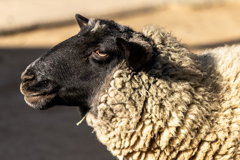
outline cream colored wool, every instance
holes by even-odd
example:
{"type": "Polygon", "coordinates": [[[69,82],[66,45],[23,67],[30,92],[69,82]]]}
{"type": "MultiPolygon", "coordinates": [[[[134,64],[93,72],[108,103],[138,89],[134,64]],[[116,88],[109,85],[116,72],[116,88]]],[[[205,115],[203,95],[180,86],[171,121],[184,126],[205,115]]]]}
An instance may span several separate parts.
{"type": "MultiPolygon", "coordinates": [[[[172,159],[183,160],[193,159],[200,160],[208,160],[212,159],[221,160],[240,160],[240,60],[240,46],[225,47],[206,52],[201,55],[195,55],[191,53],[173,37],[169,33],[165,33],[162,29],[154,26],[148,26],[143,29],[143,34],[153,40],[154,40],[156,60],[149,71],[134,72],[128,68],[124,62],[115,69],[110,77],[107,78],[104,85],[94,100],[93,104],[97,110],[97,116],[89,112],[86,119],[88,124],[93,127],[99,140],[116,156],[120,159],[133,160],[168,160],[172,159]]],[[[133,37],[130,41],[140,42],[138,38],[133,37]]]]}

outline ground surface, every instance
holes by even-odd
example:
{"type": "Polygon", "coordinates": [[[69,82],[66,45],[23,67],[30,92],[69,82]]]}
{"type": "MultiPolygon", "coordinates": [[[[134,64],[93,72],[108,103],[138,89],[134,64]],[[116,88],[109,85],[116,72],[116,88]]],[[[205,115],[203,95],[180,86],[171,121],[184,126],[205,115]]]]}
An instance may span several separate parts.
{"type": "MultiPolygon", "coordinates": [[[[98,141],[90,128],[84,122],[78,127],[74,124],[80,120],[80,118],[77,108],[63,107],[57,107],[44,111],[38,111],[31,108],[26,105],[19,90],[20,78],[21,73],[27,65],[48,49],[63,40],[77,33],[79,29],[77,25],[74,25],[65,27],[40,30],[8,36],[0,37],[0,105],[1,109],[0,116],[0,136],[1,140],[0,147],[0,160],[74,160],[81,159],[85,160],[89,159],[93,160],[104,159],[114,159],[98,141]]],[[[144,25],[149,23],[161,25],[178,37],[184,43],[188,44],[194,52],[198,52],[206,48],[216,47],[226,44],[240,43],[240,4],[228,4],[226,5],[220,4],[216,6],[200,7],[187,7],[171,6],[170,8],[158,9],[158,10],[115,19],[119,23],[127,25],[139,31],[141,30],[144,25]]]]}

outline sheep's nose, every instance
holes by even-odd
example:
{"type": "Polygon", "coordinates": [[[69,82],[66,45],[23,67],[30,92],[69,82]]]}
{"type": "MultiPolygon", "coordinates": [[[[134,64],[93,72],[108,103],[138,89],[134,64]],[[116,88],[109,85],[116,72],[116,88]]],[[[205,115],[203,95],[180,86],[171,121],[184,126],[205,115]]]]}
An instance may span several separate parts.
{"type": "Polygon", "coordinates": [[[35,73],[33,71],[29,70],[28,70],[24,72],[23,72],[21,76],[22,83],[27,83],[25,82],[33,81],[36,77],[35,73]]]}

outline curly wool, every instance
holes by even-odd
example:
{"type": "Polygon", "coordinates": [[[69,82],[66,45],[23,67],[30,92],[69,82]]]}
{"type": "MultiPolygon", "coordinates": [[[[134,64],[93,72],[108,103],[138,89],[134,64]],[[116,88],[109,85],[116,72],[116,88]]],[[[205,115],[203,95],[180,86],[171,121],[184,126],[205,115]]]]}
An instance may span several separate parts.
{"type": "MultiPolygon", "coordinates": [[[[228,56],[221,58],[218,55],[222,48],[212,52],[212,54],[205,54],[198,56],[191,53],[170,34],[155,26],[148,26],[143,29],[143,34],[154,41],[154,54],[156,58],[154,63],[148,71],[134,72],[126,66],[124,62],[115,69],[110,77],[107,78],[104,85],[94,100],[93,105],[97,106],[98,113],[97,116],[89,112],[86,119],[88,124],[93,127],[99,140],[116,156],[120,159],[138,160],[199,159],[240,159],[240,114],[240,108],[238,107],[240,103],[240,75],[240,66],[237,70],[235,65],[239,66],[239,58],[233,63],[224,61],[228,56]]],[[[130,41],[139,41],[139,39],[133,37],[130,41]]],[[[240,50],[240,47],[238,47],[238,54],[240,50]]]]}

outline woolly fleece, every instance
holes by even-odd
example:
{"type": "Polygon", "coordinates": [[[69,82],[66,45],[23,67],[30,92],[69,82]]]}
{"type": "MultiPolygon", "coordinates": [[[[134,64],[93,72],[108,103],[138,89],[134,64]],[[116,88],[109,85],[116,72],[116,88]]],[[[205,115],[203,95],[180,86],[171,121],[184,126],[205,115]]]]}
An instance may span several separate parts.
{"type": "MultiPolygon", "coordinates": [[[[108,78],[100,91],[96,96],[93,103],[98,111],[97,117],[90,111],[86,118],[89,125],[93,127],[99,140],[116,156],[120,159],[133,160],[167,160],[174,159],[181,160],[196,159],[200,160],[204,159],[208,160],[213,159],[221,160],[240,159],[240,106],[240,46],[225,47],[206,52],[201,55],[197,55],[193,54],[173,37],[162,29],[155,26],[146,26],[143,30],[143,34],[154,41],[153,48],[153,53],[155,60],[150,69],[138,72],[134,72],[126,66],[125,62],[118,66],[108,78]]],[[[139,39],[134,37],[129,40],[134,42],[139,43],[139,39]]]]}

